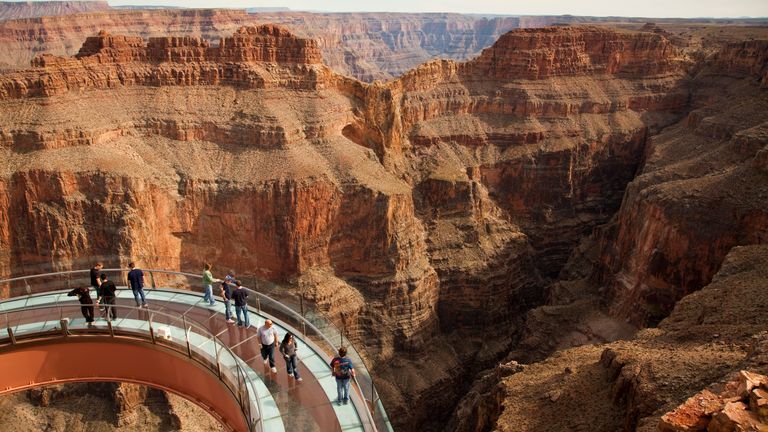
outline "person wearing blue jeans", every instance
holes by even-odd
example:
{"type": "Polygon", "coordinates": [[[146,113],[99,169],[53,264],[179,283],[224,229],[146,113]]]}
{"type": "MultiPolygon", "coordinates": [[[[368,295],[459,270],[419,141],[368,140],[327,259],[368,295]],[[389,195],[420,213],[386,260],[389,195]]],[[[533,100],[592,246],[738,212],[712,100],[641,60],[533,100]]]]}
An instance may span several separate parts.
{"type": "Polygon", "coordinates": [[[232,294],[232,298],[235,303],[235,310],[237,318],[237,324],[239,327],[243,327],[249,328],[250,326],[248,314],[247,300],[248,294],[246,290],[241,286],[241,283],[238,279],[235,283],[236,287],[232,294]],[[241,313],[244,317],[244,319],[241,319],[241,313]]]}
{"type": "Polygon", "coordinates": [[[279,351],[285,358],[288,376],[294,378],[298,381],[304,381],[300,376],[298,368],[298,361],[297,352],[298,346],[296,340],[291,332],[287,332],[280,345],[279,351]]]}
{"type": "Polygon", "coordinates": [[[144,290],[143,291],[144,283],[144,276],[142,270],[136,268],[135,263],[131,262],[129,265],[130,270],[127,276],[136,302],[136,307],[147,307],[144,290]]]}
{"type": "Polygon", "coordinates": [[[211,271],[212,265],[209,263],[205,263],[204,268],[202,282],[205,293],[203,299],[205,301],[211,306],[215,305],[215,301],[213,297],[213,289],[212,287],[213,283],[218,281],[213,277],[211,271]]]}
{"type": "Polygon", "coordinates": [[[347,404],[349,400],[349,395],[350,381],[355,375],[354,367],[350,359],[346,358],[347,351],[345,347],[340,347],[338,354],[330,363],[331,368],[337,384],[337,405],[347,404]]]}
{"type": "Polygon", "coordinates": [[[232,294],[232,290],[229,284],[225,281],[221,283],[220,290],[220,294],[224,301],[225,309],[225,316],[226,322],[230,324],[236,322],[232,319],[231,306],[232,294]]]}

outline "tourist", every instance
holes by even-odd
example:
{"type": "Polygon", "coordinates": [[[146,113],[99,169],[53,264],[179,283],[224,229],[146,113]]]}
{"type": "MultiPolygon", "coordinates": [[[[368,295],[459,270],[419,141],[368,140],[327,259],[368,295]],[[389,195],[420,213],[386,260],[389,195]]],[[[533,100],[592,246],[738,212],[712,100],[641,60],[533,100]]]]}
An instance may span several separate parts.
{"type": "Polygon", "coordinates": [[[277,345],[278,338],[278,334],[271,320],[266,320],[264,325],[257,330],[258,337],[261,344],[261,354],[264,364],[269,364],[272,374],[277,372],[274,359],[274,352],[277,345]]]}
{"type": "Polygon", "coordinates": [[[93,301],[90,296],[89,289],[86,285],[86,287],[75,288],[66,295],[71,296],[77,296],[79,301],[81,305],[81,311],[86,321],[88,326],[91,327],[94,320],[94,314],[93,301]]]}
{"type": "Polygon", "coordinates": [[[300,376],[297,366],[298,360],[296,352],[298,348],[296,340],[291,332],[287,332],[280,345],[279,350],[284,357],[289,378],[290,377],[294,377],[298,382],[303,380],[300,376]]]}
{"type": "Polygon", "coordinates": [[[331,368],[337,384],[337,405],[347,404],[349,400],[349,395],[350,381],[355,375],[354,367],[350,359],[346,358],[347,350],[345,347],[339,347],[338,356],[333,359],[330,363],[331,368]]]}
{"type": "Polygon", "coordinates": [[[203,286],[205,293],[203,300],[207,302],[209,306],[213,306],[216,304],[213,295],[213,283],[220,282],[219,280],[214,278],[211,272],[212,265],[209,263],[204,264],[203,279],[203,286]]]}
{"type": "MultiPolygon", "coordinates": [[[[100,303],[101,295],[100,287],[101,283],[99,276],[100,272],[104,265],[100,262],[97,262],[90,270],[90,283],[94,290],[96,298],[96,303],[98,304],[100,303]]],[[[103,310],[103,306],[101,306],[100,309],[103,310]]]]}
{"type": "Polygon", "coordinates": [[[225,309],[225,314],[226,322],[230,324],[235,322],[232,318],[231,309],[232,289],[225,277],[225,281],[222,281],[220,287],[220,294],[224,301],[225,309]]]}
{"type": "Polygon", "coordinates": [[[237,325],[240,327],[250,328],[247,302],[248,292],[241,285],[241,281],[237,280],[235,282],[236,287],[231,296],[235,303],[235,308],[237,320],[237,325]],[[243,315],[243,319],[241,319],[241,315],[243,315]]]}
{"type": "Polygon", "coordinates": [[[131,262],[129,265],[130,270],[127,276],[134,296],[137,307],[142,307],[146,308],[147,304],[145,298],[145,294],[143,289],[144,285],[144,276],[142,270],[135,268],[135,263],[131,262]]]}
{"type": "Polygon", "coordinates": [[[116,298],[116,289],[115,283],[108,279],[107,274],[103,273],[100,275],[101,283],[100,285],[102,298],[106,309],[106,317],[109,321],[111,317],[112,320],[117,319],[116,312],[115,302],[116,298]]]}

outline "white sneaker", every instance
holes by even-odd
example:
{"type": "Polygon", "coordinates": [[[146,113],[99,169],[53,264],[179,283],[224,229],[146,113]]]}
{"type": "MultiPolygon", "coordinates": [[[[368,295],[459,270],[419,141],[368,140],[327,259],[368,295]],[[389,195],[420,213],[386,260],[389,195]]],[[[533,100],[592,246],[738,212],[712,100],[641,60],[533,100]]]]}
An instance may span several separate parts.
{"type": "Polygon", "coordinates": [[[294,376],[293,373],[288,373],[289,378],[290,377],[293,377],[294,376]]]}
{"type": "Polygon", "coordinates": [[[235,323],[235,321],[231,319],[230,319],[225,322],[232,324],[230,323],[235,323]]]}
{"type": "Polygon", "coordinates": [[[295,380],[297,381],[303,381],[303,378],[300,377],[295,380]]]}
{"type": "Polygon", "coordinates": [[[276,373],[277,371],[276,367],[272,367],[271,370],[272,373],[276,373]]]}
{"type": "Polygon", "coordinates": [[[268,359],[264,359],[263,362],[263,364],[267,365],[269,363],[268,359]]]}

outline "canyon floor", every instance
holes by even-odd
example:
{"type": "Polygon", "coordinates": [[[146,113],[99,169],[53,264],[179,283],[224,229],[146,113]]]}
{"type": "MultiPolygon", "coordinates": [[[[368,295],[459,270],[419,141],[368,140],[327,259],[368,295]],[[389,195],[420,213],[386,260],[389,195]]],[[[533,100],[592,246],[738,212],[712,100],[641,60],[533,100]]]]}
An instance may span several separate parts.
{"type": "MultiPolygon", "coordinates": [[[[405,39],[427,34],[425,22],[456,20],[463,43],[413,45],[399,64],[397,51],[359,38],[341,57],[334,27],[307,36],[306,26],[341,22],[332,16],[273,14],[293,25],[253,25],[274,16],[252,16],[236,11],[101,11],[82,15],[0,21],[0,48],[8,61],[0,78],[0,245],[0,276],[87,267],[94,258],[116,266],[138,259],[144,266],[195,271],[207,260],[251,278],[266,279],[304,298],[347,332],[347,338],[363,351],[396,431],[451,431],[654,430],[662,416],[696,393],[745,369],[766,374],[768,199],[768,28],[759,20],[742,25],[668,20],[655,23],[596,20],[595,24],[529,28],[522,19],[387,15],[383,21],[412,29],[396,33],[405,39]],[[27,59],[33,45],[47,53],[27,59]],[[180,20],[193,30],[174,34],[180,20]],[[85,16],[93,21],[78,28],[72,24],[85,16]],[[30,28],[49,36],[30,39],[30,28]],[[426,60],[442,50],[448,59],[426,60]]],[[[85,385],[4,398],[0,427],[44,421],[55,430],[214,428],[201,412],[159,392],[111,386],[91,419],[76,413],[91,397],[85,385]]],[[[21,294],[14,286],[3,286],[3,296],[21,294]]],[[[457,42],[449,31],[439,40],[457,42]]]]}

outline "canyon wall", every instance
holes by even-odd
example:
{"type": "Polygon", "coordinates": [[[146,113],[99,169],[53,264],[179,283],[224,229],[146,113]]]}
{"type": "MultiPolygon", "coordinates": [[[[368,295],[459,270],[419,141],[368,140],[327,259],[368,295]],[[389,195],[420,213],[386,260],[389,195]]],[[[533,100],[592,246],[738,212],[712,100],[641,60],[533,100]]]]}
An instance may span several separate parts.
{"type": "MultiPolygon", "coordinates": [[[[669,317],[662,321],[657,328],[642,330],[633,340],[616,342],[605,345],[587,345],[558,352],[542,362],[524,365],[511,360],[483,373],[453,415],[446,429],[450,431],[476,431],[480,430],[525,431],[564,430],[653,432],[672,429],[662,428],[662,416],[695,395],[694,406],[707,410],[699,392],[703,390],[718,393],[744,369],[763,374],[768,373],[768,336],[765,310],[768,306],[764,288],[768,275],[768,245],[735,246],[726,256],[720,269],[706,287],[680,300],[669,317]]],[[[701,426],[687,425],[674,430],[702,430],[701,426]]]]}
{"type": "MultiPolygon", "coordinates": [[[[690,89],[690,112],[678,122],[651,136],[644,164],[637,178],[629,183],[620,209],[610,223],[598,227],[576,250],[550,291],[549,303],[528,313],[524,338],[502,364],[483,373],[457,409],[446,430],[537,430],[644,431],[671,430],[662,416],[693,396],[689,406],[701,407],[703,393],[718,393],[743,370],[768,373],[768,335],[765,331],[768,228],[768,172],[765,168],[766,134],[765,105],[768,99],[763,80],[766,44],[757,40],[728,45],[702,65],[683,86],[690,89]],[[594,340],[579,348],[561,349],[546,342],[546,337],[564,340],[570,333],[590,331],[582,324],[595,309],[579,310],[582,299],[591,294],[599,295],[612,317],[655,328],[643,330],[630,340],[600,345],[594,340]],[[521,366],[516,360],[529,360],[523,348],[539,351],[536,340],[550,347],[530,364],[521,366]],[[581,327],[562,319],[567,308],[580,314],[581,327]],[[554,323],[560,332],[549,331],[554,323]]],[[[694,430],[703,426],[679,426],[677,430],[694,430]]]]}
{"type": "MultiPolygon", "coordinates": [[[[640,28],[645,19],[562,16],[514,16],[490,17],[444,13],[409,14],[405,13],[339,13],[267,12],[247,13],[243,10],[221,9],[165,9],[127,10],[111,9],[74,15],[61,15],[52,10],[44,16],[0,22],[0,69],[11,70],[26,69],[37,54],[75,55],[85,39],[103,30],[118,35],[149,37],[199,37],[214,45],[243,25],[278,24],[299,35],[317,41],[325,63],[337,72],[367,82],[392,79],[429,60],[436,58],[466,60],[478,55],[482,49],[490,46],[507,31],[519,28],[532,28],[558,24],[602,23],[640,28]]],[[[685,25],[700,26],[709,20],[683,20],[665,19],[656,22],[687,29],[685,25]]],[[[731,20],[731,24],[757,25],[766,24],[764,20],[731,20]]],[[[691,42],[675,35],[676,44],[685,45],[691,42]]],[[[661,30],[651,26],[650,31],[661,30]]]]}
{"type": "Polygon", "coordinates": [[[768,242],[768,183],[762,161],[768,139],[768,101],[765,90],[765,63],[768,47],[765,41],[728,45],[691,81],[691,110],[686,119],[652,137],[650,151],[642,172],[628,187],[621,209],[612,223],[600,229],[596,236],[601,248],[601,265],[597,266],[596,277],[609,285],[608,297],[615,315],[627,318],[639,325],[655,324],[669,313],[679,299],[709,283],[727,253],[734,246],[768,242]]]}
{"type": "MultiPolygon", "coordinates": [[[[551,280],[570,273],[575,254],[594,230],[590,284],[600,286],[613,314],[640,324],[658,319],[683,295],[707,283],[732,245],[764,242],[765,143],[762,114],[747,114],[764,103],[761,65],[739,53],[760,51],[751,46],[734,46],[707,65],[696,64],[661,34],[613,31],[595,27],[565,27],[510,31],[472,61],[436,60],[417,67],[392,82],[367,84],[341,75],[322,63],[324,45],[274,25],[235,29],[217,45],[203,36],[141,37],[102,32],[85,40],[74,58],[40,55],[31,69],[0,75],[0,192],[0,276],[12,276],[43,268],[83,268],[95,257],[115,265],[138,259],[140,265],[193,271],[207,260],[219,268],[278,282],[312,302],[343,328],[354,346],[362,347],[398,430],[441,430],[446,420],[429,414],[452,409],[478,371],[492,366],[518,344],[526,329],[526,312],[552,299],[551,280]],[[733,196],[732,181],[741,181],[738,195],[733,196]]],[[[216,19],[218,11],[193,11],[191,17],[216,19]]],[[[5,286],[5,295],[20,294],[5,286]]]]}

